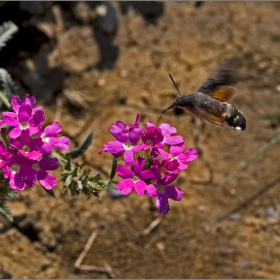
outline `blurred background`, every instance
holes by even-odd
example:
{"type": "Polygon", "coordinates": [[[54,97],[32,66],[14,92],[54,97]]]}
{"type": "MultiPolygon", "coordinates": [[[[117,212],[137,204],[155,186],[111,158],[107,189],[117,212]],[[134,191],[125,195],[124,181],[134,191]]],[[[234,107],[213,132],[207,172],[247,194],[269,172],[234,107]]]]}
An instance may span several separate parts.
{"type": "Polygon", "coordinates": [[[183,110],[171,109],[163,115],[161,122],[169,122],[185,140],[187,148],[199,149],[199,156],[177,180],[177,186],[185,192],[182,201],[171,203],[171,209],[168,215],[159,219],[153,200],[132,193],[126,197],[117,198],[105,192],[101,200],[94,197],[87,201],[83,196],[71,198],[69,194],[63,194],[61,184],[54,188],[56,198],[48,197],[39,185],[23,192],[8,205],[15,216],[13,225],[0,216],[0,278],[279,278],[280,237],[279,214],[280,209],[279,144],[274,145],[249,165],[246,169],[223,188],[217,186],[256,151],[280,132],[280,3],[276,2],[53,2],[19,2],[13,1],[0,4],[0,22],[13,21],[20,29],[0,52],[0,66],[8,71],[16,83],[20,97],[27,93],[36,96],[38,105],[43,105],[47,124],[57,120],[63,127],[63,133],[71,138],[73,148],[82,143],[90,131],[94,131],[94,140],[83,159],[89,168],[107,178],[111,167],[111,157],[107,154],[97,155],[104,143],[113,139],[108,127],[120,119],[128,124],[134,121],[137,113],[141,113],[141,124],[148,120],[156,123],[161,111],[168,107],[178,95],[167,73],[172,75],[182,93],[195,92],[208,77],[225,59],[235,56],[241,59],[236,92],[229,102],[242,111],[247,121],[247,130],[234,132],[229,126],[220,127],[195,117],[183,110]],[[88,265],[89,270],[73,267],[93,231],[98,233],[81,265],[88,265]],[[231,211],[262,190],[269,190],[242,209],[231,211]],[[147,230],[153,221],[157,224],[152,230],[147,230]],[[224,220],[216,221],[228,212],[224,220]]]}

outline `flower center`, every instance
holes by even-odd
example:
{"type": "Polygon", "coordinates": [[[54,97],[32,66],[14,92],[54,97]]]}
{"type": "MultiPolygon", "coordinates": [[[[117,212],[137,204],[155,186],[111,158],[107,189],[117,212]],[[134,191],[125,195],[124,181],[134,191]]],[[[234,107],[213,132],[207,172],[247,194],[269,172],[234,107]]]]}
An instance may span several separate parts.
{"type": "Polygon", "coordinates": [[[163,193],[164,191],[164,187],[161,185],[157,185],[158,191],[158,192],[163,193]]]}
{"type": "Polygon", "coordinates": [[[147,140],[146,143],[147,145],[151,146],[152,145],[152,141],[151,140],[147,140]]]}
{"type": "Polygon", "coordinates": [[[18,172],[19,168],[19,166],[15,164],[13,164],[11,168],[12,172],[14,173],[18,172]]]}
{"type": "Polygon", "coordinates": [[[35,162],[32,166],[32,170],[33,169],[37,171],[41,170],[40,169],[38,164],[36,163],[35,162]]]}
{"type": "Polygon", "coordinates": [[[41,137],[42,141],[47,142],[48,142],[49,138],[48,139],[45,135],[41,135],[41,137]]]}
{"type": "Polygon", "coordinates": [[[28,152],[30,151],[30,148],[26,145],[25,144],[22,148],[23,151],[27,153],[28,152]]]}
{"type": "Polygon", "coordinates": [[[129,150],[133,147],[131,143],[129,142],[127,142],[123,145],[125,145],[126,150],[129,150]]]}
{"type": "Polygon", "coordinates": [[[131,179],[134,181],[138,181],[138,178],[135,174],[134,177],[131,179]]]}
{"type": "Polygon", "coordinates": [[[20,124],[20,128],[23,130],[27,128],[28,128],[28,123],[24,122],[20,124]]]}

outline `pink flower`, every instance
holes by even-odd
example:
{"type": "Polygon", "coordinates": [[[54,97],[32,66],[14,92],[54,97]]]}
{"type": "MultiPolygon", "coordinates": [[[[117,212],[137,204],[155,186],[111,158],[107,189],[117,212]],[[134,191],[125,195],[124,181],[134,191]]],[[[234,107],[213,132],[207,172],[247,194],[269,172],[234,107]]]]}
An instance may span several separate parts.
{"type": "Polygon", "coordinates": [[[127,131],[127,127],[122,121],[118,121],[115,125],[110,125],[110,133],[118,140],[113,140],[104,145],[99,154],[101,154],[104,152],[108,152],[115,156],[120,156],[124,151],[124,160],[126,165],[132,165],[134,162],[134,152],[138,152],[142,149],[142,145],[136,145],[140,139],[143,132],[143,129],[136,126],[131,127],[129,132],[127,131]]]}
{"type": "Polygon", "coordinates": [[[198,157],[198,151],[195,149],[189,149],[185,152],[183,152],[185,148],[185,144],[183,142],[183,144],[171,146],[170,149],[170,153],[168,153],[162,149],[158,149],[159,153],[162,157],[163,159],[171,162],[175,160],[179,162],[179,166],[177,167],[181,170],[184,170],[188,168],[189,167],[185,164],[194,160],[198,157]]]}
{"type": "Polygon", "coordinates": [[[146,163],[146,159],[142,158],[139,157],[135,162],[132,168],[133,172],[129,167],[118,164],[116,172],[118,176],[119,176],[125,180],[123,180],[118,182],[117,184],[117,188],[121,193],[125,195],[129,194],[132,190],[133,189],[135,189],[136,193],[140,195],[144,195],[146,184],[145,180],[152,179],[155,175],[152,169],[148,169],[144,170],[145,165],[146,163]]]}
{"type": "Polygon", "coordinates": [[[47,155],[51,153],[52,151],[52,147],[54,147],[59,150],[65,150],[69,149],[70,138],[66,137],[67,136],[55,137],[62,131],[62,127],[58,124],[60,123],[56,122],[52,124],[45,127],[44,131],[40,130],[38,134],[38,136],[40,136],[43,141],[43,145],[41,149],[42,152],[47,155]]]}
{"type": "Polygon", "coordinates": [[[154,184],[150,184],[146,186],[146,190],[145,191],[149,197],[156,197],[156,207],[158,211],[159,215],[160,214],[166,215],[169,212],[170,208],[169,204],[168,199],[171,199],[175,201],[179,201],[182,199],[183,193],[180,189],[174,186],[170,185],[169,184],[173,182],[176,178],[176,176],[171,174],[162,178],[158,176],[154,181],[154,184]]]}
{"type": "Polygon", "coordinates": [[[12,156],[13,155],[12,150],[5,148],[4,144],[1,140],[0,143],[0,168],[3,168],[7,163],[7,162],[12,156]]]}
{"type": "Polygon", "coordinates": [[[55,176],[47,172],[47,170],[54,170],[58,168],[59,166],[58,159],[56,158],[44,158],[39,161],[34,163],[33,162],[32,169],[33,167],[36,171],[36,178],[42,187],[43,187],[48,190],[51,190],[53,186],[55,186],[57,183],[55,176]]]}
{"type": "Polygon", "coordinates": [[[12,138],[16,138],[20,135],[22,130],[29,130],[30,136],[31,136],[38,132],[39,130],[39,126],[41,125],[45,118],[44,114],[42,110],[37,110],[32,117],[32,107],[28,104],[23,104],[19,106],[19,107],[16,119],[8,115],[3,112],[4,118],[4,122],[8,125],[15,128],[9,132],[9,136],[12,138]]]}
{"type": "Polygon", "coordinates": [[[7,165],[3,167],[3,172],[5,179],[9,179],[9,183],[11,188],[17,190],[24,190],[26,186],[32,187],[35,185],[36,181],[36,172],[31,168],[32,164],[32,161],[26,158],[20,154],[17,154],[15,158],[12,158],[9,160],[7,165]]]}
{"type": "Polygon", "coordinates": [[[33,160],[37,160],[42,157],[43,153],[40,151],[42,146],[43,146],[43,142],[41,138],[36,138],[32,139],[30,138],[30,134],[28,130],[22,130],[21,135],[21,140],[19,141],[16,139],[11,138],[10,141],[10,145],[18,150],[18,152],[22,154],[23,156],[33,160]]]}

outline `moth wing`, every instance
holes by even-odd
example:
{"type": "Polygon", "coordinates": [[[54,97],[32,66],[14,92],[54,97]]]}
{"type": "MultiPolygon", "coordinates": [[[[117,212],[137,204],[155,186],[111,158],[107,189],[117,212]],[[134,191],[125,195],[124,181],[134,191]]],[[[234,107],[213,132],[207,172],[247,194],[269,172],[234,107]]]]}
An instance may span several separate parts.
{"type": "Polygon", "coordinates": [[[201,108],[197,108],[197,106],[194,110],[194,108],[188,108],[187,110],[191,113],[199,117],[217,125],[222,126],[224,121],[224,118],[210,113],[201,108]]]}
{"type": "Polygon", "coordinates": [[[226,87],[221,87],[209,95],[213,98],[222,102],[224,102],[228,100],[233,94],[235,92],[235,88],[230,86],[224,86],[226,87]]]}
{"type": "Polygon", "coordinates": [[[201,92],[205,94],[210,95],[221,87],[224,86],[229,86],[235,83],[237,70],[240,66],[240,61],[239,59],[234,57],[227,60],[219,67],[217,71],[212,74],[202,85],[198,90],[198,92],[201,92]]]}

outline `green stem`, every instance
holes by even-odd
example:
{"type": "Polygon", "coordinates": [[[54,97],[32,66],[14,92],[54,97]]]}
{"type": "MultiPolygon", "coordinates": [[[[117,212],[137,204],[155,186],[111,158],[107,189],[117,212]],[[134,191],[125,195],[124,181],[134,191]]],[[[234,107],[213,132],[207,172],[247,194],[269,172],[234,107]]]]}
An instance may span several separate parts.
{"type": "Polygon", "coordinates": [[[240,173],[252,162],[260,155],[263,153],[272,146],[277,143],[280,139],[280,133],[278,134],[268,142],[260,148],[250,157],[244,162],[233,172],[217,187],[222,188],[225,186],[234,178],[240,173]]]}

